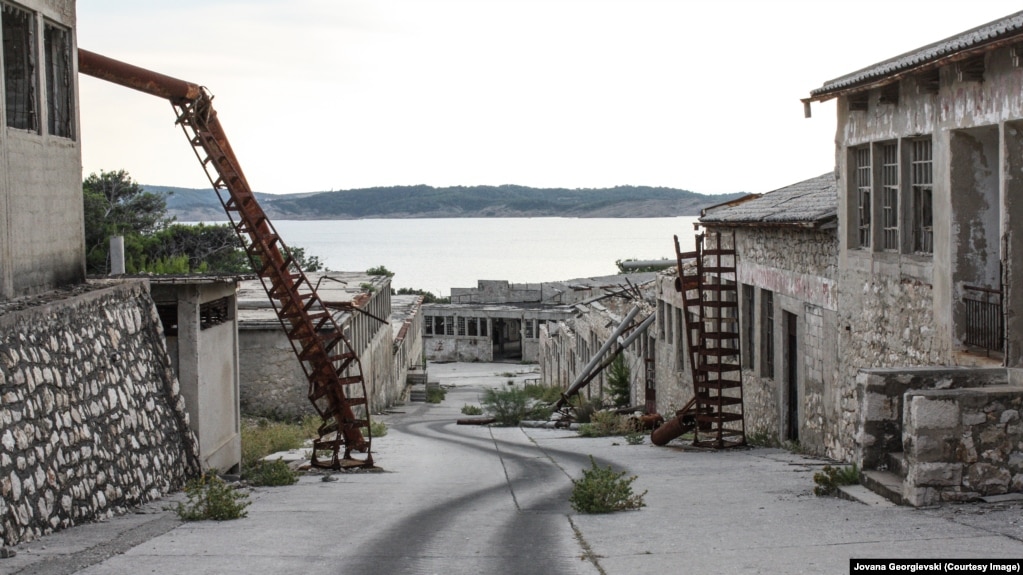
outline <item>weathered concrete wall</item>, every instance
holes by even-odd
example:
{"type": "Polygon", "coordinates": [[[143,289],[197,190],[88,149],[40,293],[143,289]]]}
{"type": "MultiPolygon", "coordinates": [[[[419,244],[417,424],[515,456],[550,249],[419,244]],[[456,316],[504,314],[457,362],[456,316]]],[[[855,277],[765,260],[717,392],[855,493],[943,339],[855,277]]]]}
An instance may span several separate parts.
{"type": "Polygon", "coordinates": [[[1023,425],[1020,415],[1023,404],[1023,387],[1006,385],[979,388],[914,391],[905,394],[904,418],[905,428],[903,432],[907,473],[902,497],[911,505],[922,506],[947,501],[965,501],[984,496],[1023,491],[1023,425]]]}
{"type": "MultiPolygon", "coordinates": [[[[0,220],[0,299],[40,292],[58,286],[81,282],[84,278],[84,235],[81,187],[81,148],[77,139],[51,135],[47,132],[48,116],[45,81],[40,80],[35,84],[39,129],[30,131],[4,127],[0,134],[0,220]]],[[[43,38],[44,18],[70,28],[75,26],[75,2],[71,0],[27,0],[17,3],[35,14],[36,38],[43,38]]],[[[73,132],[78,133],[77,97],[73,132]]],[[[36,74],[46,73],[41,65],[36,74]]]]}
{"type": "Polygon", "coordinates": [[[200,472],[197,441],[189,429],[185,402],[170,365],[156,309],[143,283],[133,283],[103,289],[0,316],[0,526],[5,544],[31,539],[48,532],[119,513],[181,487],[187,477],[200,472]]]}
{"type": "Polygon", "coordinates": [[[465,336],[457,337],[429,336],[426,338],[426,356],[428,360],[436,362],[493,362],[493,347],[489,337],[469,337],[465,336]]]}

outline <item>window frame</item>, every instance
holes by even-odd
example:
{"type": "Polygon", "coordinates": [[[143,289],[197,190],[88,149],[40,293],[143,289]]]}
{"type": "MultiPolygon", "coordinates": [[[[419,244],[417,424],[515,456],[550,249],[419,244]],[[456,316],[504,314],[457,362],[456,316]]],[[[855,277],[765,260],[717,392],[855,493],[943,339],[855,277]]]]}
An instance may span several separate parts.
{"type": "Polygon", "coordinates": [[[910,179],[909,186],[913,203],[912,211],[913,251],[916,255],[933,256],[933,145],[931,137],[912,139],[910,149],[910,179]]]}
{"type": "Polygon", "coordinates": [[[0,36],[2,40],[5,124],[9,128],[39,133],[39,75],[37,27],[37,16],[35,12],[19,5],[0,0],[0,36]],[[9,25],[13,13],[19,13],[28,21],[22,26],[9,25]],[[17,30],[22,34],[14,34],[17,30]]]}
{"type": "Polygon", "coordinates": [[[854,174],[853,178],[856,220],[856,247],[868,251],[872,245],[872,204],[873,180],[871,150],[871,145],[864,145],[852,149],[853,155],[854,174]]]}
{"type": "Polygon", "coordinates": [[[73,52],[72,33],[70,29],[54,22],[43,19],[43,38],[46,91],[47,125],[47,134],[72,140],[76,138],[74,90],[75,84],[72,50],[73,52]]]}

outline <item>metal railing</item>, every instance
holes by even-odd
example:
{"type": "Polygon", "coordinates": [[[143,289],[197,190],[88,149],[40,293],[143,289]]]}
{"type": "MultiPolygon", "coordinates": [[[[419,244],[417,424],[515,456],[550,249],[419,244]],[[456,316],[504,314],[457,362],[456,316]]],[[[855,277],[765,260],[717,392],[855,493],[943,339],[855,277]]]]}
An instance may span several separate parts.
{"type": "Polygon", "coordinates": [[[1002,291],[997,289],[966,285],[962,286],[965,292],[963,298],[966,309],[966,345],[984,349],[989,356],[993,352],[1002,353],[1004,344],[1004,319],[1002,305],[1002,291]]]}

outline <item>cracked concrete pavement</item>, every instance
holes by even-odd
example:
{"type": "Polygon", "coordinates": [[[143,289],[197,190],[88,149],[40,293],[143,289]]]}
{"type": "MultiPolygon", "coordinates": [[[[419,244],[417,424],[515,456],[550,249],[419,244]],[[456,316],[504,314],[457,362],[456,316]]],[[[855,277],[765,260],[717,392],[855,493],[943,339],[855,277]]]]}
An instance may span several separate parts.
{"type": "Polygon", "coordinates": [[[721,452],[699,451],[677,446],[630,445],[620,438],[582,438],[567,430],[456,426],[463,404],[477,404],[483,389],[537,376],[524,364],[430,364],[430,379],[450,387],[442,404],[408,404],[378,418],[389,424],[389,434],[373,441],[380,473],[336,473],[328,483],[319,474],[308,474],[292,487],[253,489],[247,518],[235,521],[182,523],[166,508],[181,498],[180,494],[145,506],[135,513],[71,529],[20,545],[16,557],[0,560],[0,574],[255,573],[474,573],[628,574],[642,572],[740,573],[847,573],[852,557],[915,558],[1023,558],[1023,506],[1019,503],[949,505],[931,510],[872,506],[836,498],[812,496],[812,474],[827,462],[779,449],[746,449],[721,452]],[[633,488],[647,492],[643,509],[606,515],[578,515],[567,505],[572,483],[589,464],[591,454],[601,463],[637,475],[633,488]]]}

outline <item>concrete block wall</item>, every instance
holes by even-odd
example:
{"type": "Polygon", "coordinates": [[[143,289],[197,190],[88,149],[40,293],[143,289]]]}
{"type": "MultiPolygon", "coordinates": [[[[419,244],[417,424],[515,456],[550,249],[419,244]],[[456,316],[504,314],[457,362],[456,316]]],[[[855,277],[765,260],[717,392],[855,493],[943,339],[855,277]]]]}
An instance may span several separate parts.
{"type": "Polygon", "coordinates": [[[184,399],[172,370],[156,309],[144,283],[135,282],[90,292],[0,316],[0,537],[8,546],[52,531],[110,516],[180,488],[188,477],[200,473],[197,440],[189,429],[184,399]]]}

